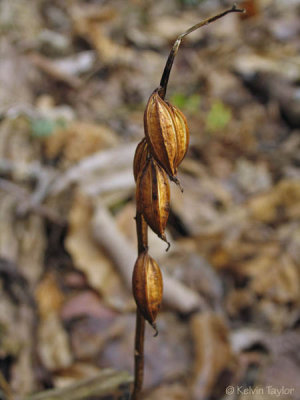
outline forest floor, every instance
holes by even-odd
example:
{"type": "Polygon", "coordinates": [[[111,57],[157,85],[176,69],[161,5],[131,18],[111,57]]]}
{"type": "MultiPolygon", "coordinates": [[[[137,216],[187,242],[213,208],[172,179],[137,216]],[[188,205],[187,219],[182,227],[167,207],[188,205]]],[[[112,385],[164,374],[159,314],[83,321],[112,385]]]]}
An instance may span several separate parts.
{"type": "MultiPolygon", "coordinates": [[[[135,184],[132,171],[133,151],[143,135],[143,112],[150,94],[158,86],[167,56],[176,36],[202,19],[232,5],[225,1],[174,1],[0,0],[0,372],[0,398],[16,399],[51,388],[73,390],[72,395],[61,395],[60,399],[101,398],[97,392],[79,397],[76,385],[82,380],[113,373],[102,369],[112,368],[123,385],[123,392],[107,392],[105,399],[125,399],[133,370],[133,347],[135,323],[135,305],[131,292],[131,273],[136,258],[135,207],[135,184]]],[[[172,183],[171,208],[167,232],[172,247],[165,253],[166,244],[149,231],[150,251],[163,270],[167,284],[163,305],[157,321],[159,336],[153,339],[153,329],[147,326],[145,353],[145,400],[167,399],[290,400],[300,399],[300,312],[300,1],[250,0],[242,3],[248,7],[248,15],[230,15],[188,36],[180,48],[170,79],[167,98],[186,115],[190,131],[190,148],[178,174],[185,193],[172,183]]]]}

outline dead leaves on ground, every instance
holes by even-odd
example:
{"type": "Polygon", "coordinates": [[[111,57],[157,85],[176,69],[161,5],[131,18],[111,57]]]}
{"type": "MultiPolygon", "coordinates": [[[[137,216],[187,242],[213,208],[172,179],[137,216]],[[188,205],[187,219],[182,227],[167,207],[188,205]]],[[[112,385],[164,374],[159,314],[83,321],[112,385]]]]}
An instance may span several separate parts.
{"type": "MultiPolygon", "coordinates": [[[[242,185],[238,194],[236,186],[232,187],[219,180],[212,179],[208,185],[206,178],[200,180],[196,188],[196,179],[189,176],[182,179],[182,183],[185,188],[185,194],[184,198],[174,195],[173,200],[173,209],[184,223],[187,231],[197,235],[198,249],[220,273],[229,272],[233,280],[232,291],[228,290],[228,310],[231,316],[242,316],[243,311],[252,310],[251,315],[245,314],[251,321],[257,319],[261,320],[278,331],[291,326],[296,322],[299,315],[297,311],[300,301],[299,246],[299,224],[300,184],[298,179],[282,179],[275,186],[266,185],[265,190],[257,189],[247,196],[246,200],[237,205],[234,196],[244,196],[242,185]]],[[[252,191],[254,186],[249,183],[252,191]]],[[[249,168],[246,163],[243,168],[249,168]]]]}
{"type": "Polygon", "coordinates": [[[118,139],[114,131],[113,131],[107,126],[79,121],[75,121],[64,128],[58,129],[50,136],[45,141],[45,154],[47,158],[52,159],[60,158],[63,166],[69,166],[69,165],[79,161],[85,157],[103,149],[115,146],[118,144],[118,139]]]}
{"type": "MultiPolygon", "coordinates": [[[[173,277],[183,282],[204,298],[211,310],[193,315],[171,315],[165,307],[159,317],[160,335],[156,342],[147,332],[146,353],[146,399],[190,399],[223,398],[226,384],[238,381],[247,382],[250,377],[255,383],[295,385],[298,376],[297,341],[284,335],[296,332],[299,324],[300,196],[299,173],[299,136],[297,130],[291,131],[299,125],[298,97],[297,41],[298,17],[285,3],[286,16],[276,1],[274,16],[264,10],[271,2],[255,2],[263,4],[257,16],[241,22],[239,18],[227,19],[190,37],[182,48],[170,84],[170,97],[182,102],[187,113],[192,134],[190,151],[180,173],[185,191],[183,195],[173,186],[169,229],[174,241],[167,258],[158,241],[150,235],[150,249],[173,277]],[[243,331],[244,346],[237,347],[233,337],[241,325],[268,330],[267,340],[251,341],[243,331]]],[[[118,1],[104,5],[100,2],[74,1],[65,6],[60,2],[43,1],[42,14],[36,6],[39,2],[27,2],[25,15],[21,9],[25,0],[3,0],[9,13],[0,13],[0,28],[9,34],[11,25],[15,27],[11,43],[1,42],[0,76],[3,82],[0,98],[5,108],[1,113],[0,155],[13,161],[50,163],[57,174],[95,152],[118,145],[123,141],[139,141],[142,130],[142,106],[158,81],[170,43],[176,35],[195,22],[195,10],[177,2],[165,1],[148,3],[118,1]],[[7,112],[6,107],[20,101],[26,103],[7,112]]],[[[94,202],[99,200],[112,209],[119,228],[134,244],[134,208],[130,190],[109,187],[105,193],[95,190],[88,197],[68,189],[45,200],[67,217],[68,229],[64,233],[37,215],[17,216],[18,203],[13,194],[2,194],[0,202],[1,219],[0,246],[2,257],[15,261],[35,295],[38,313],[37,346],[34,342],[31,329],[37,320],[26,306],[19,309],[14,302],[20,289],[17,283],[8,285],[5,270],[0,272],[5,284],[0,303],[1,358],[13,360],[11,384],[18,394],[34,389],[38,379],[33,374],[32,351],[37,347],[40,359],[52,374],[55,386],[62,386],[97,373],[100,368],[110,366],[132,370],[132,353],[134,330],[133,300],[113,262],[94,239],[92,221],[95,216],[94,202]]],[[[16,170],[4,177],[27,187],[29,194],[37,184],[21,171],[16,170]]],[[[93,174],[91,188],[109,178],[105,170],[93,174]]],[[[92,178],[85,171],[84,182],[92,178]]]]}
{"type": "Polygon", "coordinates": [[[192,384],[192,399],[207,399],[214,391],[216,387],[219,391],[218,396],[222,396],[225,388],[231,380],[235,372],[235,364],[234,357],[232,353],[229,338],[229,331],[221,317],[213,313],[204,313],[193,316],[191,322],[191,331],[194,342],[195,359],[194,362],[192,384]]]}
{"type": "Polygon", "coordinates": [[[133,303],[130,295],[124,287],[124,285],[111,260],[103,251],[96,242],[93,236],[91,222],[93,215],[93,204],[91,200],[83,195],[79,194],[74,199],[73,205],[71,209],[69,218],[70,224],[69,232],[66,239],[65,244],[68,251],[72,257],[75,267],[84,273],[90,286],[99,292],[103,296],[105,303],[119,310],[131,309],[133,303]]]}

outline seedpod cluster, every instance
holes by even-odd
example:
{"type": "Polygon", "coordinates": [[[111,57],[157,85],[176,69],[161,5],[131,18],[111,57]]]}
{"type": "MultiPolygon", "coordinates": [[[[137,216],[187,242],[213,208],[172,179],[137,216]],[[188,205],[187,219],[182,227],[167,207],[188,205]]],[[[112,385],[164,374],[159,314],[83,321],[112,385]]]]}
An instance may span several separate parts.
{"type": "Polygon", "coordinates": [[[133,169],[136,186],[136,196],[137,208],[136,221],[138,241],[138,257],[134,267],[132,284],[133,288],[133,293],[137,306],[135,346],[135,379],[132,400],[139,400],[142,387],[144,363],[144,342],[145,320],[149,322],[157,332],[155,321],[161,305],[163,286],[162,276],[160,268],[156,262],[148,253],[147,229],[148,225],[162,240],[167,241],[165,231],[169,215],[170,203],[170,194],[169,179],[180,185],[177,176],[177,171],[188,150],[189,140],[189,132],[186,119],[180,110],[165,100],[166,92],[171,69],[181,42],[184,37],[197,29],[233,12],[244,12],[234,4],[231,8],[200,22],[178,36],[172,48],[166,63],[159,86],[151,95],[147,103],[144,115],[144,126],[145,136],[137,146],[134,158],[133,169]]]}
{"type": "MultiPolygon", "coordinates": [[[[176,175],[178,166],[187,152],[189,140],[189,133],[186,120],[182,112],[163,99],[158,88],[153,92],[148,101],[144,115],[145,136],[137,146],[134,158],[133,167],[134,176],[136,183],[137,218],[143,218],[147,224],[160,238],[168,243],[167,251],[170,245],[166,237],[165,231],[169,215],[170,205],[170,188],[168,176],[173,181],[178,182],[176,175]]],[[[160,269],[158,265],[148,253],[149,249],[145,248],[136,261],[133,274],[133,293],[138,309],[145,319],[156,329],[155,321],[161,304],[163,283],[160,269]]]]}
{"type": "MultiPolygon", "coordinates": [[[[145,136],[138,144],[134,155],[133,169],[136,187],[137,218],[143,218],[148,226],[163,240],[168,243],[167,251],[170,245],[166,237],[165,231],[169,215],[170,205],[170,188],[169,179],[178,183],[177,170],[187,151],[189,142],[189,132],[185,116],[178,108],[163,99],[161,88],[157,88],[150,96],[144,114],[144,124],[145,136]]],[[[138,309],[146,320],[156,329],[155,322],[162,298],[162,278],[159,266],[148,254],[148,248],[144,248],[144,252],[138,255],[133,274],[133,293],[138,309]]]]}
{"type": "Polygon", "coordinates": [[[144,122],[145,136],[137,146],[134,158],[133,169],[137,187],[136,192],[137,212],[142,214],[150,228],[163,240],[169,244],[166,239],[165,230],[169,214],[170,204],[170,190],[168,177],[173,181],[179,184],[177,177],[177,170],[179,165],[185,156],[188,148],[189,140],[189,132],[185,116],[179,109],[163,99],[158,88],[153,92],[148,101],[144,115],[144,122]]]}

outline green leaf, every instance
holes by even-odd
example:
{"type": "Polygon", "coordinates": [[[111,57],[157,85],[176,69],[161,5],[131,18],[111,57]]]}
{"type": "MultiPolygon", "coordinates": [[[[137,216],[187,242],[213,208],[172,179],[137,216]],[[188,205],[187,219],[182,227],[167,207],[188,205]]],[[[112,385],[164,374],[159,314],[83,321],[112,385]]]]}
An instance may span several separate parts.
{"type": "Polygon", "coordinates": [[[62,128],[66,126],[66,122],[63,119],[53,120],[45,118],[39,118],[31,121],[31,125],[32,135],[36,137],[47,137],[51,135],[57,128],[62,128]]]}
{"type": "Polygon", "coordinates": [[[176,93],[171,97],[170,101],[172,105],[174,105],[180,109],[185,107],[186,102],[186,98],[187,99],[185,95],[181,93],[176,93]]]}
{"type": "Polygon", "coordinates": [[[211,109],[209,112],[207,116],[206,123],[206,128],[211,132],[215,132],[223,129],[227,126],[230,121],[232,117],[232,114],[230,108],[225,105],[220,101],[215,101],[212,105],[211,109]]]}
{"type": "Polygon", "coordinates": [[[187,98],[186,108],[188,112],[194,113],[198,111],[201,103],[201,96],[198,94],[193,94],[187,98]]]}
{"type": "Polygon", "coordinates": [[[191,113],[193,113],[197,112],[200,106],[201,102],[201,97],[199,94],[195,94],[190,96],[187,96],[181,93],[175,93],[171,98],[171,104],[175,105],[177,107],[181,110],[185,110],[191,113]]]}

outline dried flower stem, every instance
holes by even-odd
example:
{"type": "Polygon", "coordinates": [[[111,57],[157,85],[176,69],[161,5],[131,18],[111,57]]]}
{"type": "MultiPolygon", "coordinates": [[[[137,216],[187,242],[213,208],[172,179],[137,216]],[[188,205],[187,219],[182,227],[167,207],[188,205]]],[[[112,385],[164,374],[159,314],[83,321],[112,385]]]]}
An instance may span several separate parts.
{"type": "MultiPolygon", "coordinates": [[[[139,400],[139,395],[142,389],[144,372],[144,344],[145,324],[145,320],[137,307],[136,316],[136,322],[135,345],[135,351],[134,355],[135,363],[135,371],[134,390],[132,396],[132,400],[139,400]]],[[[143,216],[139,213],[137,213],[136,218],[136,226],[138,242],[138,254],[143,253],[148,247],[148,227],[146,222],[143,216]]]]}
{"type": "Polygon", "coordinates": [[[137,307],[136,316],[136,324],[135,347],[135,372],[134,389],[132,397],[132,400],[138,400],[140,392],[141,392],[142,388],[144,373],[144,342],[145,324],[145,320],[137,307]]]}
{"type": "Polygon", "coordinates": [[[172,48],[166,63],[162,76],[160,83],[160,87],[159,92],[160,96],[164,99],[166,94],[170,73],[173,65],[174,60],[176,56],[180,45],[183,38],[194,31],[219,19],[226,15],[230,13],[237,12],[243,13],[246,10],[237,8],[235,3],[231,8],[224,11],[214,16],[208,18],[196,24],[178,36],[172,48]]]}
{"type": "MultiPolygon", "coordinates": [[[[193,26],[179,36],[176,40],[172,48],[166,63],[162,76],[158,93],[163,100],[165,96],[172,66],[182,40],[185,36],[198,29],[215,21],[232,12],[244,12],[244,9],[238,9],[236,5],[233,5],[232,8],[226,10],[214,16],[204,20],[193,26]]],[[[143,382],[144,370],[144,346],[145,324],[145,319],[139,310],[137,308],[136,321],[135,352],[135,375],[134,388],[132,396],[132,400],[139,400],[143,382]]],[[[148,239],[147,232],[148,226],[143,216],[140,212],[137,212],[136,219],[136,224],[138,243],[138,255],[148,250],[148,239]]]]}

